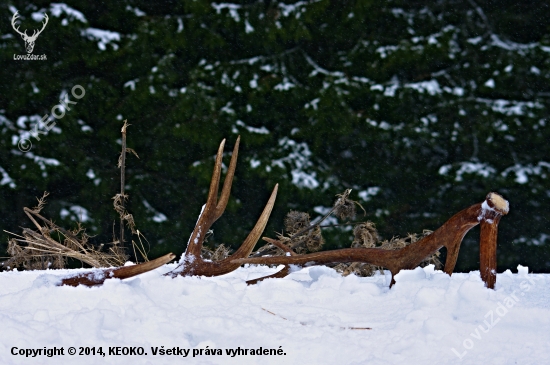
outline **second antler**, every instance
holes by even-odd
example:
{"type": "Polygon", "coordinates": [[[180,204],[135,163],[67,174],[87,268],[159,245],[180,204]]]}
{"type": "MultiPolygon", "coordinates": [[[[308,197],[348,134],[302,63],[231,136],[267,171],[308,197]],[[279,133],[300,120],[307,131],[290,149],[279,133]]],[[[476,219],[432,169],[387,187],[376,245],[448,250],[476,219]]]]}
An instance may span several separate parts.
{"type": "Polygon", "coordinates": [[[489,193],[484,202],[473,205],[459,212],[449,219],[445,224],[428,236],[419,241],[397,250],[387,250],[379,248],[351,248],[300,255],[249,258],[233,260],[237,264],[259,264],[276,265],[280,264],[308,266],[340,262],[363,262],[383,267],[389,269],[392,275],[391,287],[395,282],[394,277],[401,269],[413,269],[417,266],[427,257],[443,247],[447,248],[447,254],[444,271],[451,276],[454,269],[458,256],[460,245],[466,233],[476,225],[481,224],[480,245],[480,254],[481,276],[488,288],[493,288],[496,281],[496,247],[498,224],[502,216],[507,214],[509,210],[508,202],[497,193],[489,193]]]}

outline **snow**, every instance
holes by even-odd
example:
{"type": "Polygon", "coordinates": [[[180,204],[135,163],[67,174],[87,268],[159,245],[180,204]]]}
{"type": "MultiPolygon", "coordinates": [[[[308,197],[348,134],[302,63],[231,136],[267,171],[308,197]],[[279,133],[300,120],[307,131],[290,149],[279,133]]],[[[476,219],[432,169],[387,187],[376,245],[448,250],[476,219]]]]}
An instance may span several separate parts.
{"type": "Polygon", "coordinates": [[[495,86],[495,83],[493,79],[492,78],[488,80],[487,80],[484,85],[487,87],[492,88],[496,87],[495,86]]]}
{"type": "MultiPolygon", "coordinates": [[[[85,16],[79,11],[63,3],[52,3],[50,6],[50,11],[52,15],[56,17],[60,17],[62,13],[67,14],[69,18],[77,20],[83,23],[87,23],[85,16]]],[[[37,21],[42,21],[43,17],[43,12],[37,12],[32,14],[33,19],[37,21]]]]}
{"type": "Polygon", "coordinates": [[[515,173],[516,177],[515,181],[520,184],[524,184],[528,182],[529,178],[529,175],[538,175],[545,179],[548,174],[544,173],[543,167],[550,170],[550,163],[543,161],[539,161],[537,165],[531,164],[525,165],[516,164],[504,170],[501,175],[505,177],[511,172],[515,173]]]}
{"type": "Polygon", "coordinates": [[[371,196],[372,197],[376,195],[380,192],[381,189],[382,188],[374,186],[376,187],[369,187],[365,190],[361,191],[358,192],[358,196],[364,201],[367,202],[371,200],[371,196]]]}
{"type": "Polygon", "coordinates": [[[291,90],[289,89],[296,87],[294,86],[296,85],[289,81],[287,77],[284,77],[281,83],[278,84],[274,86],[274,90],[280,91],[284,91],[291,90]]]}
{"type": "Polygon", "coordinates": [[[546,364],[550,358],[550,338],[547,333],[550,323],[550,275],[528,273],[527,268],[518,265],[518,275],[508,271],[497,275],[496,291],[485,288],[477,271],[449,276],[430,267],[404,271],[397,275],[395,287],[388,289],[389,274],[365,278],[353,276],[344,277],[324,266],[301,269],[282,279],[270,279],[248,287],[244,281],[274,272],[263,266],[241,268],[230,274],[219,277],[166,277],[162,275],[175,267],[171,264],[129,280],[108,279],[101,287],[57,287],[60,277],[68,275],[68,270],[4,272],[0,275],[0,316],[3,326],[0,336],[0,364],[100,364],[179,364],[183,362],[194,364],[414,364],[437,362],[441,364],[546,364]],[[10,352],[31,349],[51,349],[64,347],[64,355],[49,357],[43,355],[33,360],[10,352]],[[69,346],[102,348],[105,355],[67,355],[69,346]],[[145,355],[109,355],[109,347],[116,348],[142,347],[145,355]],[[283,350],[281,355],[243,355],[244,350],[260,349],[283,350]],[[153,350],[175,348],[188,355],[153,355],[153,350]],[[371,330],[353,329],[349,327],[371,327],[371,330]]]}
{"type": "Polygon", "coordinates": [[[425,90],[428,94],[433,95],[441,94],[441,89],[439,83],[435,80],[431,80],[429,81],[424,81],[415,83],[411,83],[405,84],[404,88],[410,88],[414,89],[420,93],[424,93],[425,90]]]}
{"type": "Polygon", "coordinates": [[[0,166],[0,174],[2,175],[2,179],[0,179],[0,186],[4,185],[8,185],[12,189],[16,187],[16,185],[13,180],[9,175],[5,169],[0,166]]]}
{"type": "Polygon", "coordinates": [[[63,208],[60,211],[60,215],[62,219],[69,217],[71,220],[81,222],[86,222],[91,221],[90,215],[88,210],[78,205],[74,205],[67,208],[69,209],[63,208]]]}
{"type": "MultiPolygon", "coordinates": [[[[483,177],[487,178],[491,175],[496,173],[496,169],[485,163],[464,161],[456,164],[460,166],[456,173],[455,181],[463,181],[463,174],[476,174],[483,177]]],[[[445,175],[452,169],[452,165],[444,165],[440,167],[438,173],[441,175],[445,175]]]]}
{"type": "Polygon", "coordinates": [[[133,91],[135,90],[135,86],[137,81],[140,81],[137,79],[135,80],[130,80],[123,84],[123,87],[128,87],[133,91]]]}
{"type": "Polygon", "coordinates": [[[297,143],[297,142],[286,137],[284,137],[279,140],[279,146],[284,152],[288,152],[287,156],[272,161],[272,166],[277,166],[285,170],[285,164],[289,164],[291,168],[292,184],[301,188],[314,189],[320,185],[316,177],[316,173],[308,171],[313,165],[310,159],[312,154],[306,142],[297,143]]]}
{"type": "Polygon", "coordinates": [[[118,45],[114,41],[120,41],[121,37],[120,33],[111,31],[94,28],[87,28],[81,32],[81,35],[89,39],[90,40],[94,40],[98,41],[98,48],[102,51],[106,50],[106,45],[111,44],[114,50],[118,50],[118,45]]]}
{"type": "MultiPolygon", "coordinates": [[[[237,126],[244,127],[248,132],[258,134],[270,134],[270,132],[267,128],[263,126],[259,128],[246,125],[243,121],[239,120],[237,120],[236,123],[237,126]]],[[[233,133],[238,133],[238,129],[237,132],[234,131],[233,133]]]]}
{"type": "MultiPolygon", "coordinates": [[[[293,4],[278,3],[278,5],[281,10],[282,14],[284,17],[288,17],[292,13],[300,11],[305,11],[307,5],[310,5],[310,2],[303,1],[299,1],[293,4]]],[[[316,2],[318,1],[314,1],[312,2],[316,2]]]]}
{"type": "Polygon", "coordinates": [[[153,221],[157,223],[161,223],[167,221],[168,219],[166,215],[158,211],[154,208],[152,206],[147,200],[143,199],[142,202],[146,209],[148,213],[153,214],[153,217],[147,219],[153,221]]]}
{"type": "Polygon", "coordinates": [[[247,19],[246,21],[245,19],[245,31],[248,35],[248,33],[252,33],[254,30],[254,29],[250,24],[247,19]]]}
{"type": "Polygon", "coordinates": [[[242,6],[237,4],[223,3],[219,4],[215,3],[211,3],[212,7],[215,9],[217,14],[220,14],[221,10],[226,9],[230,10],[229,11],[229,15],[233,18],[235,22],[239,22],[240,21],[240,17],[238,11],[241,7],[242,6]]]}

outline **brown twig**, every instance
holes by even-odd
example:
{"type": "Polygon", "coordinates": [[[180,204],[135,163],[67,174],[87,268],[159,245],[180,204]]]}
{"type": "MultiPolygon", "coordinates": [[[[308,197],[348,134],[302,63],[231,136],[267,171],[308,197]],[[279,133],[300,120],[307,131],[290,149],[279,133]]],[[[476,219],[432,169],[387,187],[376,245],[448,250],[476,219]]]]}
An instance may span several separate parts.
{"type": "MultiPolygon", "coordinates": [[[[122,208],[124,209],[125,185],[125,171],[126,149],[126,131],[128,126],[127,120],[124,120],[124,124],[121,130],[122,136],[122,149],[118,166],[120,169],[121,175],[120,180],[120,195],[124,198],[121,201],[122,208]]],[[[122,214],[120,217],[120,247],[124,250],[124,219],[122,214]]]]}

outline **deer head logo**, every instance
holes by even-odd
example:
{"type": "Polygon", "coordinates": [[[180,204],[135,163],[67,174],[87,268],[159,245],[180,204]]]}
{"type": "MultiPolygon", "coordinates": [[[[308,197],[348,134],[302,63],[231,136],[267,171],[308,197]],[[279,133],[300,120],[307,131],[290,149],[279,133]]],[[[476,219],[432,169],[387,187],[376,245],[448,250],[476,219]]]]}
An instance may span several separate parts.
{"type": "Polygon", "coordinates": [[[48,22],[48,17],[46,13],[44,13],[44,20],[42,28],[40,31],[34,30],[32,36],[28,36],[26,33],[27,29],[23,32],[19,31],[19,30],[15,23],[18,18],[18,11],[13,16],[11,24],[13,28],[17,33],[21,35],[25,43],[25,47],[28,54],[32,53],[34,48],[35,42],[37,38],[45,28],[48,22]]]}

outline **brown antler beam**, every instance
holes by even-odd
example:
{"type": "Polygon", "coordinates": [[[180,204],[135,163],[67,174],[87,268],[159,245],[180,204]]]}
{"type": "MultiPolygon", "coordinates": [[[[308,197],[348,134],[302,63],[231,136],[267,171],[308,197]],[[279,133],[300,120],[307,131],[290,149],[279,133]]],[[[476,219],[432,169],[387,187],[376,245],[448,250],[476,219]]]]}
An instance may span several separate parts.
{"type": "Polygon", "coordinates": [[[447,256],[445,264],[445,272],[451,275],[455,267],[461,242],[468,231],[475,226],[481,223],[480,252],[482,252],[481,267],[482,278],[490,288],[494,288],[494,280],[491,275],[496,278],[496,234],[501,216],[508,213],[508,202],[497,193],[489,193],[484,202],[473,205],[461,211],[453,216],[442,226],[430,235],[417,242],[398,250],[386,250],[378,248],[353,248],[322,252],[303,255],[250,258],[233,260],[235,263],[244,264],[244,263],[255,264],[316,265],[340,262],[363,262],[387,268],[392,274],[392,280],[390,286],[395,283],[394,277],[401,269],[413,269],[425,258],[443,247],[447,247],[447,256]]]}
{"type": "Polygon", "coordinates": [[[175,259],[175,254],[170,253],[159,258],[140,264],[129,266],[125,266],[117,268],[111,268],[92,271],[63,279],[59,285],[79,286],[77,285],[93,286],[102,285],[106,279],[114,278],[125,279],[153,270],[175,259]]]}

